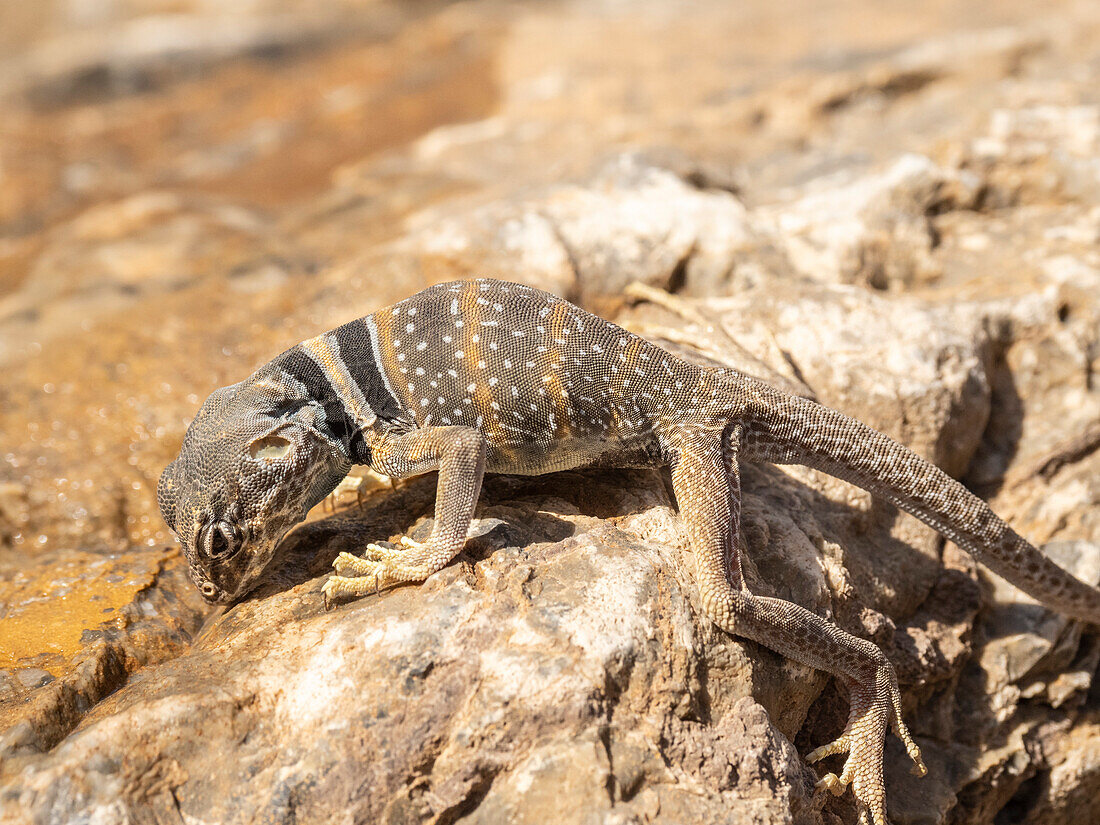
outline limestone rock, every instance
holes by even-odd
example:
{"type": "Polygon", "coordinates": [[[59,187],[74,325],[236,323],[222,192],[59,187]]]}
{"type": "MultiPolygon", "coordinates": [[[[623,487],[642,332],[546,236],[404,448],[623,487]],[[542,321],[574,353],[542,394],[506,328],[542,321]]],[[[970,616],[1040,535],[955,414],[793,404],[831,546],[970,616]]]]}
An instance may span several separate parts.
{"type": "Polygon", "coordinates": [[[932,252],[934,237],[929,217],[938,212],[969,207],[974,203],[980,183],[975,176],[944,170],[925,156],[905,155],[881,172],[846,181],[826,178],[815,182],[792,201],[771,206],[762,215],[778,237],[797,271],[816,280],[868,286],[878,289],[895,289],[934,280],[939,272],[932,252]]]}
{"type": "MultiPolygon", "coordinates": [[[[228,610],[210,623],[188,654],[143,673],[96,708],[72,735],[45,757],[8,757],[0,798],[7,815],[45,811],[62,820],[104,815],[142,819],[174,805],[186,820],[340,822],[348,815],[379,822],[472,814],[477,821],[531,821],[553,808],[564,822],[621,821],[649,812],[660,821],[724,818],[729,821],[821,822],[809,800],[811,779],[788,741],[775,731],[762,709],[745,696],[717,717],[699,670],[703,637],[662,546],[632,536],[559,501],[521,497],[485,509],[470,545],[475,556],[488,555],[470,568],[451,566],[420,587],[405,588],[325,613],[316,579],[228,610]]],[[[363,527],[351,520],[308,549],[331,557],[363,527]]]]}
{"type": "Polygon", "coordinates": [[[987,134],[975,139],[970,146],[973,167],[986,169],[992,184],[998,189],[997,196],[1005,200],[1024,199],[1031,201],[1050,198],[1079,197],[1092,201],[1100,194],[1100,166],[1095,158],[1100,147],[1100,108],[1094,105],[1054,105],[1048,104],[996,110],[990,114],[987,134]]]}
{"type": "Polygon", "coordinates": [[[0,754],[0,760],[46,752],[65,737],[94,705],[125,683],[130,674],[141,668],[178,655],[190,642],[207,610],[195,595],[176,552],[131,552],[108,558],[78,551],[56,553],[42,559],[36,570],[12,572],[0,588],[0,608],[5,616],[0,631],[0,754]]]}
{"type": "Polygon", "coordinates": [[[680,177],[633,154],[623,154],[607,162],[590,177],[577,184],[552,186],[516,201],[497,201],[469,211],[461,203],[428,210],[409,218],[409,232],[398,248],[417,254],[455,259],[463,270],[472,274],[507,271],[515,273],[516,278],[584,302],[619,295],[631,281],[668,289],[686,282],[719,283],[734,253],[753,242],[754,233],[743,205],[728,192],[699,190],[680,177]]]}
{"type": "Polygon", "coordinates": [[[89,325],[102,316],[117,313],[144,299],[194,285],[212,277],[227,277],[230,287],[242,297],[279,286],[310,267],[300,254],[274,237],[268,222],[255,212],[230,204],[155,191],[135,195],[119,202],[95,207],[56,230],[28,272],[22,288],[0,300],[0,362],[22,354],[31,329],[38,343],[70,332],[74,317],[89,325]]]}
{"type": "Polygon", "coordinates": [[[1095,718],[1068,733],[1064,738],[1052,743],[1057,752],[1050,757],[1053,765],[1048,778],[1041,778],[1036,783],[1037,802],[1028,812],[1025,821],[1030,825],[1052,825],[1063,822],[1071,822],[1091,815],[1100,808],[1100,738],[1095,718]]]}

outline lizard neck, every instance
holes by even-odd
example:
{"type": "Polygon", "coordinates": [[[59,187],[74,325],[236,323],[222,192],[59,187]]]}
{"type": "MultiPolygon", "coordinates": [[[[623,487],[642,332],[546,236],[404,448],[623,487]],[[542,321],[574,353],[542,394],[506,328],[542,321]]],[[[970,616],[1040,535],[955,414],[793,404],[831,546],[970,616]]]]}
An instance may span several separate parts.
{"type": "Polygon", "coordinates": [[[318,412],[316,428],[350,463],[363,464],[370,462],[370,450],[363,436],[365,428],[374,422],[374,415],[368,419],[351,413],[346,402],[322,366],[300,343],[278,356],[254,374],[251,380],[259,387],[267,388],[273,413],[283,409],[289,413],[308,404],[318,412]]]}

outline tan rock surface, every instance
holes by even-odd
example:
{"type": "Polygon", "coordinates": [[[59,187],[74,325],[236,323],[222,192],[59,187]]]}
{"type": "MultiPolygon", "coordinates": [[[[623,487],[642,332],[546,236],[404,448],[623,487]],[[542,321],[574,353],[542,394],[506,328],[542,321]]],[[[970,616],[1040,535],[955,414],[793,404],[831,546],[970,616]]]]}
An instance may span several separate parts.
{"type": "MultiPolygon", "coordinates": [[[[814,772],[799,757],[841,730],[847,701],[830,678],[716,631],[698,617],[682,533],[660,476],[637,472],[490,479],[467,553],[427,582],[323,612],[318,589],[335,553],[429,527],[434,480],[347,487],[286,541],[287,560],[249,601],[213,613],[199,601],[154,507],[155,482],[202,398],[297,341],[441,280],[485,273],[553,288],[691,357],[734,365],[863,418],[963,478],[1014,525],[1083,578],[1100,580],[1100,97],[1100,10],[1088,2],[885,4],[846,0],[799,5],[754,2],[510,4],[357,2],[215,4],[135,0],[5,5],[0,14],[0,558],[0,822],[853,823],[852,800],[813,797],[814,772]]],[[[890,816],[895,823],[1100,822],[1099,637],[1044,610],[919,524],[846,484],[797,468],[744,468],[746,573],[754,590],[792,599],[879,643],[898,667],[908,718],[931,772],[913,779],[896,742],[887,746],[890,816]]]]}

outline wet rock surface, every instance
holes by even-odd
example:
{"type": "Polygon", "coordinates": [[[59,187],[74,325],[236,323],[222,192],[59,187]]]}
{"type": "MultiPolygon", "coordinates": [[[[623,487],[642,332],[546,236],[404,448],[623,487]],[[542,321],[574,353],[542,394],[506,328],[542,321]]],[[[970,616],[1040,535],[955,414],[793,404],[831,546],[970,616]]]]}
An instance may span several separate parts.
{"type": "MultiPolygon", "coordinates": [[[[831,678],[709,627],[696,607],[689,550],[660,474],[575,472],[536,479],[489,478],[467,551],[432,579],[325,612],[319,588],[336,553],[430,529],[435,479],[350,482],[285,541],[285,559],[250,599],[217,611],[200,602],[154,506],[155,483],[202,398],[297,341],[441,280],[489,273],[556,290],[690,358],[731,365],[856,415],[942,465],[1079,578],[1100,581],[1100,174],[1099,13],[1089,4],[975,3],[960,7],[823,2],[793,15],[773,3],[617,4],[256,3],[241,7],[147,1],[10,6],[0,12],[0,367],[0,822],[665,822],[855,822],[852,798],[814,795],[815,772],[800,757],[842,729],[847,699],[831,678]]],[[[793,600],[880,644],[897,667],[908,720],[931,772],[914,779],[895,740],[886,747],[889,813],[894,823],[1056,823],[1100,821],[1100,636],[1043,609],[919,523],[846,484],[795,466],[743,468],[745,574],[753,591],[793,600]]]]}

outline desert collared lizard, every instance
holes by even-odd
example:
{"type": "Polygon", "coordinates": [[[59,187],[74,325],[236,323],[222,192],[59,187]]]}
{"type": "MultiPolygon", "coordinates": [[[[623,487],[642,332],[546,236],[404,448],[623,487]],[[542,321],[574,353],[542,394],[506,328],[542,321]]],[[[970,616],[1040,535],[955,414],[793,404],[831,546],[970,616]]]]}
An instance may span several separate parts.
{"type": "Polygon", "coordinates": [[[585,466],[668,466],[683,525],[689,535],[703,610],[719,627],[839,677],[851,691],[851,711],[842,736],[808,755],[812,761],[836,753],[849,754],[840,776],[828,774],[820,784],[839,794],[849,785],[876,825],[886,825],[882,743],[889,727],[903,740],[918,774],[926,769],[902,718],[895,670],[879,648],[794,603],[751,594],[744,585],[738,554],[740,496],[737,465],[741,460],[804,464],[857,484],[925,521],[1022,589],[1066,615],[1100,624],[1100,593],[1053,564],[958,482],[894,441],[841,413],[786,393],[738,372],[693,366],[640,338],[549,293],[492,279],[442,284],[288,349],[240,383],[217,390],[207,399],[186,434],[180,455],[162,474],[157,493],[164,518],[184,547],[193,579],[209,602],[229,603],[251,589],[268,566],[282,537],[346,475],[352,464],[365,464],[395,479],[438,470],[434,526],[426,544],[405,540],[398,550],[368,544],[363,558],[341,553],[323,590],[327,602],[423,579],[447,564],[463,547],[485,472],[539,474],[585,466]]]}

